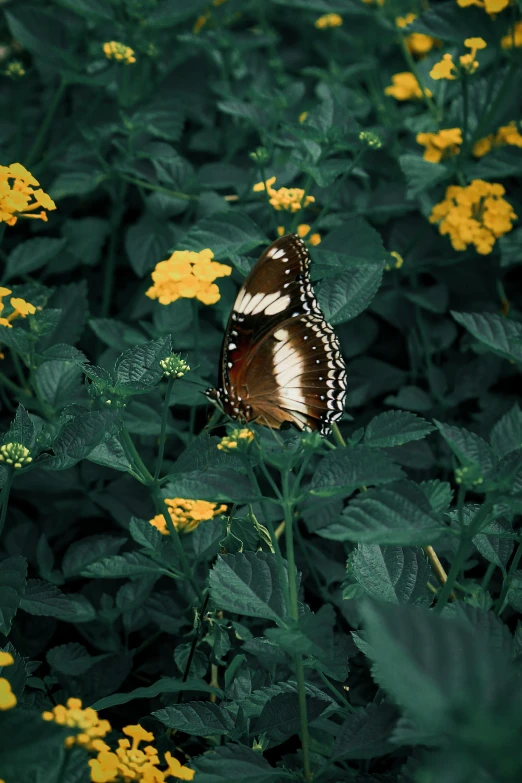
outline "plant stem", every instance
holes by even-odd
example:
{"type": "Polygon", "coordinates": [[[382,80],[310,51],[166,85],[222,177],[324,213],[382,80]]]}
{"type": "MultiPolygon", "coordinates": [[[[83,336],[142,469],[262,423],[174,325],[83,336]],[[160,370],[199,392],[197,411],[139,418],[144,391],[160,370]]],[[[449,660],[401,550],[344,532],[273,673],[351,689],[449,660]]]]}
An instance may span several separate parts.
{"type": "MultiPolygon", "coordinates": [[[[282,504],[285,520],[285,531],[286,553],[288,568],[288,579],[290,600],[291,618],[297,623],[299,615],[295,559],[293,536],[293,501],[289,491],[289,472],[285,470],[282,474],[282,493],[283,497],[282,504]]],[[[298,652],[294,657],[297,683],[303,759],[304,781],[312,781],[312,774],[310,760],[310,748],[305,685],[304,668],[302,656],[298,652]]]]}
{"type": "MultiPolygon", "coordinates": [[[[442,586],[445,584],[448,578],[446,572],[435,551],[431,545],[423,547],[423,549],[430,562],[433,572],[442,586]]],[[[456,595],[452,592],[450,595],[450,600],[452,601],[456,600],[456,595]]]]}
{"type": "Polygon", "coordinates": [[[136,185],[145,189],[160,192],[184,200],[198,200],[199,196],[187,194],[182,192],[169,189],[162,186],[147,182],[122,173],[123,172],[117,172],[118,177],[123,180],[136,185]]]}
{"type": "Polygon", "coordinates": [[[189,582],[200,601],[203,601],[203,594],[195,578],[187,558],[179,533],[174,525],[168,508],[162,496],[157,492],[155,497],[160,506],[161,512],[165,520],[168,531],[169,530],[170,536],[180,562],[185,579],[189,582]]]}
{"type": "Polygon", "coordinates": [[[321,220],[328,211],[332,203],[336,197],[343,183],[352,172],[363,156],[366,150],[362,149],[355,155],[348,167],[338,179],[337,181],[331,189],[326,201],[318,215],[315,219],[310,230],[310,234],[313,233],[315,227],[319,225],[321,220]]]}
{"type": "Polygon", "coordinates": [[[399,34],[400,43],[403,54],[409,66],[419,85],[424,100],[430,112],[437,123],[440,121],[439,113],[436,106],[424,85],[415,61],[411,53],[408,49],[406,44],[404,34],[399,34]]]}
{"type": "Polygon", "coordinates": [[[12,468],[8,466],[8,470],[6,480],[0,494],[1,511],[0,516],[0,537],[2,533],[5,523],[10,493],[14,476],[14,472],[12,468]]]}
{"type": "Polygon", "coordinates": [[[126,187],[124,186],[116,193],[113,203],[112,212],[110,222],[110,236],[108,252],[106,262],[104,266],[104,272],[103,293],[101,311],[101,317],[106,318],[110,314],[116,263],[116,255],[120,225],[125,211],[125,197],[126,187]]]}
{"type": "Polygon", "coordinates": [[[514,574],[518,567],[522,553],[522,546],[519,540],[517,547],[517,549],[514,555],[507,575],[504,580],[502,589],[496,605],[496,614],[499,616],[504,611],[507,595],[513,579],[514,574]]]}
{"type": "Polygon", "coordinates": [[[31,397],[31,392],[19,386],[2,373],[0,373],[0,383],[16,395],[21,398],[26,397],[31,397]]]}
{"type": "MultiPolygon", "coordinates": [[[[200,608],[198,622],[191,645],[182,678],[183,684],[187,681],[190,671],[190,669],[197,645],[199,639],[199,635],[202,622],[209,600],[211,594],[207,593],[200,608]]],[[[182,698],[182,691],[179,691],[177,696],[176,703],[179,704],[182,698]]]]}
{"type": "Polygon", "coordinates": [[[482,581],[481,586],[482,591],[486,591],[489,585],[492,576],[496,567],[496,563],[490,562],[488,566],[485,574],[482,581]]]}
{"type": "Polygon", "coordinates": [[[332,434],[336,443],[340,447],[346,447],[346,443],[343,438],[341,434],[338,426],[336,422],[332,422],[331,428],[332,434]]]}
{"type": "Polygon", "coordinates": [[[165,445],[167,420],[168,419],[169,405],[170,398],[175,378],[173,375],[168,380],[163,407],[161,424],[159,448],[157,462],[154,477],[154,481],[157,482],[161,472],[163,461],[165,445]]]}
{"type": "Polygon", "coordinates": [[[154,484],[154,479],[152,475],[141,458],[136,448],[132,439],[124,424],[120,431],[121,441],[127,456],[129,460],[132,464],[136,471],[141,477],[142,483],[150,486],[154,484]]]}
{"type": "Polygon", "coordinates": [[[26,169],[30,167],[40,153],[42,147],[50,125],[53,119],[66,88],[67,82],[62,78],[51,102],[36,138],[26,158],[25,163],[26,169]]]}

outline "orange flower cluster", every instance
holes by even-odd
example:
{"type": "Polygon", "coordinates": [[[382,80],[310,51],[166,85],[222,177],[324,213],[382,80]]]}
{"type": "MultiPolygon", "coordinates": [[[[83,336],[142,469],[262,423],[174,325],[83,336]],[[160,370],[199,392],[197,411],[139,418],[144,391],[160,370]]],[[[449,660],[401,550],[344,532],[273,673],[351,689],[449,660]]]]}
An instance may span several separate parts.
{"type": "Polygon", "coordinates": [[[511,121],[507,126],[500,127],[495,134],[491,134],[477,141],[473,147],[473,155],[480,158],[487,154],[495,147],[499,147],[507,145],[513,146],[522,147],[522,135],[519,131],[515,122],[511,121]]]}
{"type": "Polygon", "coordinates": [[[26,168],[19,163],[14,163],[7,166],[0,166],[0,223],[4,222],[11,226],[15,225],[19,216],[47,221],[47,214],[45,210],[56,210],[56,205],[49,195],[39,188],[39,183],[26,168]],[[27,214],[34,210],[43,207],[38,214],[27,214]]]}
{"type": "MultiPolygon", "coordinates": [[[[486,48],[487,44],[482,38],[478,37],[465,39],[464,46],[470,49],[470,52],[459,57],[460,68],[467,74],[473,74],[479,66],[479,62],[476,58],[477,51],[486,48]]],[[[430,72],[430,76],[435,80],[445,79],[450,80],[455,80],[460,74],[459,69],[453,61],[453,55],[446,53],[439,62],[435,64],[430,72]]]]}
{"type": "Polygon", "coordinates": [[[482,180],[473,180],[469,186],[465,187],[451,185],[446,190],[445,199],[433,207],[429,220],[439,225],[439,230],[442,235],[448,235],[454,249],[460,251],[464,250],[470,245],[474,245],[479,254],[488,255],[491,251],[497,238],[511,231],[513,222],[517,217],[511,205],[504,199],[505,189],[501,184],[486,182],[482,180]]]}
{"type": "MultiPolygon", "coordinates": [[[[392,75],[392,84],[385,88],[385,94],[390,95],[397,100],[401,100],[418,99],[423,97],[423,93],[417,80],[413,73],[407,72],[402,72],[392,75]]],[[[424,91],[428,97],[432,97],[432,92],[428,89],[424,91]]]]}
{"type": "MultiPolygon", "coordinates": [[[[165,499],[174,527],[180,532],[186,533],[191,532],[201,524],[226,511],[226,505],[222,504],[220,505],[203,500],[195,500],[179,498],[174,498],[170,499],[165,499]]],[[[149,523],[158,529],[162,535],[169,535],[169,531],[164,517],[161,513],[152,518],[149,523]]]]}
{"type": "Polygon", "coordinates": [[[186,250],[182,251],[176,251],[166,260],[158,263],[152,273],[153,286],[147,290],[146,295],[152,299],[158,299],[161,304],[167,305],[181,298],[196,298],[203,303],[208,305],[215,304],[220,298],[220,291],[214,280],[221,277],[229,276],[232,271],[232,267],[212,261],[213,255],[211,249],[204,249],[198,253],[186,250]]]}
{"type": "MultiPolygon", "coordinates": [[[[0,325],[12,328],[11,321],[20,316],[24,318],[28,315],[33,315],[36,311],[36,307],[30,303],[21,298],[15,297],[11,297],[10,302],[13,309],[11,313],[6,317],[0,317],[0,325]]],[[[12,293],[11,289],[0,287],[0,313],[2,313],[5,307],[3,300],[4,297],[12,293]]]]}
{"type": "Polygon", "coordinates": [[[79,733],[66,737],[65,744],[67,748],[77,744],[89,750],[99,750],[104,743],[101,743],[101,738],[105,737],[111,729],[109,721],[100,719],[96,710],[89,708],[82,709],[82,701],[77,698],[68,698],[66,705],[56,705],[52,711],[46,711],[42,713],[43,720],[52,721],[59,725],[79,729],[79,733]]]}
{"type": "Polygon", "coordinates": [[[485,10],[490,16],[494,16],[502,11],[510,4],[510,0],[457,0],[457,4],[461,7],[468,7],[474,5],[485,10]]]}
{"type": "Polygon", "coordinates": [[[513,27],[510,32],[501,38],[501,44],[502,48],[507,49],[514,48],[512,47],[518,48],[522,47],[522,21],[516,21],[513,27]]]}
{"type": "Polygon", "coordinates": [[[420,133],[416,135],[416,142],[425,147],[423,158],[428,161],[436,163],[445,158],[459,154],[462,141],[462,132],[460,128],[442,129],[437,133],[420,133]]]}
{"type": "MultiPolygon", "coordinates": [[[[441,41],[426,34],[414,32],[405,37],[405,43],[408,50],[413,54],[422,57],[428,53],[436,46],[441,46],[441,41]]],[[[404,29],[416,19],[417,15],[413,13],[409,13],[403,17],[397,17],[395,21],[398,28],[404,29]]]]}

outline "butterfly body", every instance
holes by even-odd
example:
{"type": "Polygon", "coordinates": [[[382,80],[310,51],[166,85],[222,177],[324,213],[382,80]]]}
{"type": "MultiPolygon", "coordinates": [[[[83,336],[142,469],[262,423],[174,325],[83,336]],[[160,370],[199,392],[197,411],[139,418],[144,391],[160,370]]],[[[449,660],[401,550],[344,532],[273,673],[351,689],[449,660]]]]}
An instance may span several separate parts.
{"type": "Polygon", "coordinates": [[[325,321],[309,280],[309,254],[302,240],[294,235],[287,235],[277,240],[264,252],[247,277],[237,297],[226,329],[221,356],[221,388],[206,392],[230,417],[246,422],[255,421],[278,430],[284,422],[294,423],[299,429],[318,429],[324,434],[329,433],[331,423],[341,417],[344,408],[346,373],[338,342],[331,326],[325,321]]]}

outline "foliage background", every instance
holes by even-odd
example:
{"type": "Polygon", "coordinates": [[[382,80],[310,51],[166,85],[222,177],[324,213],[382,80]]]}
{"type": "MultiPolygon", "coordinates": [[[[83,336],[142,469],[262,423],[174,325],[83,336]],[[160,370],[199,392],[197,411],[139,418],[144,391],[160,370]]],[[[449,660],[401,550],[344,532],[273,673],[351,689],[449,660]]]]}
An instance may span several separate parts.
{"type": "Polygon", "coordinates": [[[19,470],[3,465],[0,613],[3,647],[15,660],[2,671],[19,703],[0,714],[0,776],[10,783],[38,780],[79,783],[90,780],[87,749],[64,749],[62,728],[41,719],[41,712],[76,696],[111,722],[111,748],[126,724],[139,722],[156,736],[156,746],[190,765],[200,783],[295,779],[464,783],[518,781],[522,771],[520,694],[522,578],[519,519],[522,475],[520,273],[522,230],[517,225],[498,238],[490,255],[456,250],[427,218],[449,184],[501,183],[516,214],[522,210],[520,145],[504,146],[477,160],[471,143],[520,118],[520,46],[502,48],[501,38],[516,32],[521,10],[515,1],[495,15],[485,6],[462,7],[452,0],[414,8],[403,0],[382,5],[345,0],[229,0],[223,2],[164,0],[22,0],[1,3],[0,163],[22,162],[57,203],[47,220],[2,224],[2,285],[43,309],[0,330],[2,443],[23,443],[34,459],[19,470]],[[340,427],[347,445],[255,428],[255,447],[238,455],[216,449],[225,427],[210,431],[204,389],[215,382],[222,333],[239,283],[280,224],[290,231],[306,222],[323,238],[312,250],[312,276],[324,313],[336,327],[348,366],[347,412],[340,427]],[[176,249],[206,249],[235,270],[219,283],[222,298],[209,308],[184,298],[165,307],[145,296],[154,266],[176,249]],[[182,536],[161,537],[148,523],[167,496],[227,503],[227,511],[182,536]],[[444,52],[463,54],[463,40],[477,35],[486,41],[477,72],[452,81],[430,79],[429,72],[444,52]],[[294,214],[275,211],[252,185],[269,177],[314,196],[314,203],[294,214]],[[465,133],[460,155],[426,162],[415,134],[457,127],[465,133]],[[434,98],[399,101],[384,92],[394,74],[410,71],[412,63],[434,98]],[[411,58],[394,18],[417,13],[410,28],[442,42],[421,59],[411,58]],[[159,364],[174,349],[194,368],[174,385],[165,381],[159,364]],[[102,47],[111,40],[133,48],[136,63],[109,61],[102,47]],[[422,549],[433,545],[451,578],[441,589],[422,549]],[[327,13],[342,14],[342,26],[319,29],[314,22],[327,13]],[[166,438],[161,484],[149,481],[166,438]],[[292,604],[294,543],[288,531],[294,530],[299,602],[292,604]],[[286,538],[268,535],[285,519],[286,538]]]}

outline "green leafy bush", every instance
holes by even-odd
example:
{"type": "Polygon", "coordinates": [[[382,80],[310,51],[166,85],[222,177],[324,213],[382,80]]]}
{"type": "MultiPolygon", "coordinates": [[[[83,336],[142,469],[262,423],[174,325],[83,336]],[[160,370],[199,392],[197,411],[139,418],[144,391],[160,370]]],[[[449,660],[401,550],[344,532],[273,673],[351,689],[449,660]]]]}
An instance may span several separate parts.
{"type": "Polygon", "coordinates": [[[304,781],[518,783],[521,777],[522,548],[522,414],[519,406],[522,329],[520,304],[522,131],[518,82],[522,65],[522,20],[516,0],[447,0],[423,4],[396,0],[9,0],[1,2],[0,43],[0,344],[0,505],[0,778],[7,783],[157,783],[177,779],[207,783],[304,781]],[[262,250],[279,235],[296,231],[310,247],[312,281],[321,308],[338,335],[348,368],[346,411],[330,437],[233,421],[210,411],[204,389],[217,384],[220,343],[237,290],[262,250]]]}

